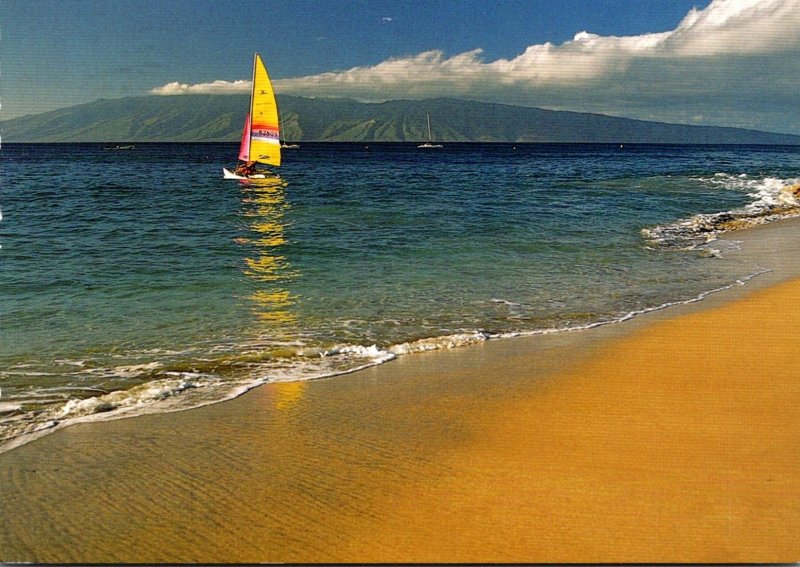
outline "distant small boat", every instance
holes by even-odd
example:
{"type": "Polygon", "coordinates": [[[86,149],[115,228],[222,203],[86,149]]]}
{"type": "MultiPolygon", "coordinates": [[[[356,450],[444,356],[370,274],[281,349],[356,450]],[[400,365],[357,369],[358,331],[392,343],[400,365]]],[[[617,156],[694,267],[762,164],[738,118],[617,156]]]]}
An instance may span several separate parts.
{"type": "Polygon", "coordinates": [[[431,115],[427,114],[428,141],[428,142],[422,144],[417,146],[419,148],[433,149],[434,148],[443,148],[442,144],[433,144],[431,129],[430,116],[431,115]]]}
{"type": "Polygon", "coordinates": [[[277,104],[273,88],[266,69],[260,56],[257,52],[254,56],[250,109],[246,117],[241,141],[237,167],[232,171],[223,167],[223,175],[225,179],[262,179],[270,177],[279,177],[276,173],[266,170],[257,170],[255,166],[259,163],[279,167],[281,162],[280,128],[277,104]]]}
{"type": "MultiPolygon", "coordinates": [[[[299,145],[295,143],[291,143],[284,140],[282,140],[281,143],[280,147],[283,149],[299,149],[299,145]]],[[[281,129],[282,133],[285,130],[284,127],[282,119],[281,120],[281,129]]]]}
{"type": "Polygon", "coordinates": [[[109,146],[103,148],[106,150],[130,150],[135,149],[135,145],[116,145],[114,146],[109,146]]]}

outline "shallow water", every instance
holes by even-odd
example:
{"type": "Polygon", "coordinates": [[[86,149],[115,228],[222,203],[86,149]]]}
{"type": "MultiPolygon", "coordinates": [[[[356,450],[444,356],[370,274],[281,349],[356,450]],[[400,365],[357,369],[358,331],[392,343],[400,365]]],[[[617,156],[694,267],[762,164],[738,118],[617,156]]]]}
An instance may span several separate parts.
{"type": "Polygon", "coordinates": [[[244,183],[222,179],[221,168],[230,165],[237,152],[234,144],[140,144],[132,151],[107,151],[100,145],[6,145],[2,151],[4,179],[0,209],[0,298],[3,338],[0,350],[0,440],[83,416],[98,418],[195,406],[234,396],[258,383],[315,378],[382,362],[404,353],[482,341],[488,337],[591,325],[674,302],[688,300],[756,273],[760,268],[726,255],[711,239],[722,228],[714,214],[733,210],[732,218],[791,215],[799,203],[786,189],[800,182],[800,147],[464,144],[424,152],[411,145],[306,144],[285,153],[281,180],[244,183]]]}

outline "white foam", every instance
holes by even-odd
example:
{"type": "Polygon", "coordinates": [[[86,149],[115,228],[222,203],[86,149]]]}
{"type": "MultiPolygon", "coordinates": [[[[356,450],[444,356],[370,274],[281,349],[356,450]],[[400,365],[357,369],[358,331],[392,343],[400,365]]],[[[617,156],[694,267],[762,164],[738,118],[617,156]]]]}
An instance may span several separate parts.
{"type": "Polygon", "coordinates": [[[70,366],[83,367],[87,364],[87,360],[77,360],[61,359],[57,359],[53,361],[57,364],[67,365],[70,366]]]}
{"type": "MultiPolygon", "coordinates": [[[[582,325],[493,334],[480,330],[420,339],[384,347],[344,344],[326,348],[297,348],[297,356],[277,359],[265,358],[270,364],[252,364],[253,371],[238,380],[224,380],[212,375],[193,372],[163,371],[160,378],[125,390],[119,390],[88,398],[66,400],[51,408],[38,411],[36,415],[24,413],[21,401],[1,406],[9,409],[0,421],[0,426],[7,431],[0,436],[0,450],[7,450],[72,423],[115,419],[138,415],[195,408],[234,398],[264,383],[312,380],[355,372],[393,360],[399,356],[442,349],[450,349],[500,338],[578,331],[626,321],[640,315],[664,309],[676,305],[700,301],[711,294],[743,284],[768,270],[761,270],[726,286],[702,293],[690,299],[669,302],[650,308],[635,310],[613,319],[593,322],[582,325]]],[[[163,367],[161,363],[154,362],[146,364],[121,366],[114,370],[148,373],[163,367]]],[[[51,390],[41,394],[50,400],[55,392],[51,390]]],[[[36,398],[36,393],[26,393],[26,399],[36,398]]],[[[62,390],[86,388],[66,386],[62,390]]],[[[512,303],[502,300],[494,300],[500,303],[512,303]]]]}
{"type": "Polygon", "coordinates": [[[11,413],[21,411],[22,408],[20,404],[16,403],[4,402],[0,402],[0,414],[5,413],[11,413]]]}
{"type": "Polygon", "coordinates": [[[524,336],[533,336],[566,332],[581,331],[624,322],[638,316],[662,310],[673,306],[690,304],[701,301],[710,295],[743,285],[756,277],[770,272],[770,269],[762,269],[737,280],[731,284],[703,292],[692,298],[668,302],[655,306],[629,312],[619,317],[575,326],[557,327],[527,331],[502,333],[488,338],[508,338],[524,336]]]}
{"type": "Polygon", "coordinates": [[[442,349],[450,349],[477,343],[487,341],[491,336],[483,331],[476,331],[471,333],[463,333],[437,337],[426,338],[391,346],[388,350],[397,355],[409,354],[442,349]]]}
{"type": "MultiPolygon", "coordinates": [[[[745,192],[751,197],[752,201],[739,209],[714,213],[699,214],[665,225],[642,229],[642,234],[649,240],[659,246],[663,245],[685,249],[693,249],[718,239],[719,235],[733,229],[760,225],[786,218],[800,217],[800,178],[784,179],[770,177],[754,179],[744,174],[738,176],[717,173],[706,182],[720,186],[725,189],[745,192]]],[[[717,254],[721,255],[723,251],[718,249],[717,254]]]]}
{"type": "Polygon", "coordinates": [[[162,366],[160,362],[156,361],[148,363],[135,365],[124,365],[115,367],[113,370],[115,374],[121,377],[135,376],[147,372],[156,370],[162,366]]]}
{"type": "Polygon", "coordinates": [[[379,348],[375,345],[368,346],[352,345],[342,345],[323,351],[320,356],[352,355],[377,360],[389,360],[394,357],[391,352],[385,351],[379,348]]]}

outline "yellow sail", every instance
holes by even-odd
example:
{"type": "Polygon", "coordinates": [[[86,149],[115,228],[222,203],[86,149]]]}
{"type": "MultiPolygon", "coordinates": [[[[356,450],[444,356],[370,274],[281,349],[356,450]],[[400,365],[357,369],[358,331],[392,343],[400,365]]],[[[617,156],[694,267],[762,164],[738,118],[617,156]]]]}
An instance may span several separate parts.
{"type": "Polygon", "coordinates": [[[281,162],[280,143],[279,120],[277,105],[273,88],[266,69],[259,55],[257,53],[254,58],[253,83],[251,98],[250,121],[250,138],[249,159],[258,162],[275,166],[279,166],[281,162]]]}

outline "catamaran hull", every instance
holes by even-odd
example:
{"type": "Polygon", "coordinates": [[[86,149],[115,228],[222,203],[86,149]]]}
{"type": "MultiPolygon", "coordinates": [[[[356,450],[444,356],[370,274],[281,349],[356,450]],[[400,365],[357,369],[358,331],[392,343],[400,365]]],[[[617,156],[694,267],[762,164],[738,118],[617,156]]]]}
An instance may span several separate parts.
{"type": "Polygon", "coordinates": [[[223,177],[226,179],[246,179],[246,177],[236,174],[226,168],[223,168],[223,177]]]}
{"type": "Polygon", "coordinates": [[[224,179],[235,179],[239,180],[254,179],[279,178],[280,176],[276,174],[270,174],[258,173],[247,176],[241,176],[233,172],[226,168],[223,168],[223,175],[224,179]]]}

